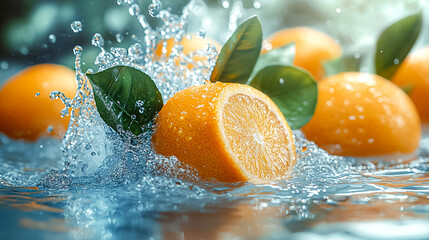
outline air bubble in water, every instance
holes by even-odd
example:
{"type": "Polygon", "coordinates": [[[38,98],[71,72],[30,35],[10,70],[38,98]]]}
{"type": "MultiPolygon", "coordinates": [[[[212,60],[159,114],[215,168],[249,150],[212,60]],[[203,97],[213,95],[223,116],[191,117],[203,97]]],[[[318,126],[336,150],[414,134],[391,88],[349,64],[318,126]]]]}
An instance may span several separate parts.
{"type": "Polygon", "coordinates": [[[81,21],[76,21],[72,22],[70,26],[72,27],[70,28],[74,31],[73,32],[77,33],[82,31],[83,30],[83,26],[81,21]]]}
{"type": "Polygon", "coordinates": [[[48,38],[51,43],[55,43],[56,41],[56,36],[54,34],[50,34],[48,38]]]}
{"type": "Polygon", "coordinates": [[[93,37],[91,42],[93,46],[95,46],[101,48],[104,46],[104,39],[100,33],[95,33],[93,37]]]}
{"type": "Polygon", "coordinates": [[[36,97],[40,96],[40,92],[38,92],[35,94],[35,98],[36,97]]]}
{"type": "Polygon", "coordinates": [[[162,6],[161,2],[158,0],[152,0],[151,4],[148,7],[149,14],[153,17],[158,17],[161,10],[162,6]]]}
{"type": "Polygon", "coordinates": [[[138,5],[138,4],[135,3],[133,4],[129,7],[129,12],[131,16],[136,16],[140,13],[140,9],[138,5]]]}

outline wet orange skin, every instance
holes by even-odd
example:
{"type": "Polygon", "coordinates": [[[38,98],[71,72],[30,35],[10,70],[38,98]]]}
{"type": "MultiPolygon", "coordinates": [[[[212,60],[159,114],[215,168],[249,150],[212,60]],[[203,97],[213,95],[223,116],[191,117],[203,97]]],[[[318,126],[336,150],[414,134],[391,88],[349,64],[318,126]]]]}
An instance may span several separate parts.
{"type": "Polygon", "coordinates": [[[52,137],[60,139],[66,132],[69,121],[69,117],[60,117],[60,111],[64,108],[64,104],[59,100],[51,100],[49,96],[52,91],[57,90],[64,93],[68,97],[74,97],[77,88],[77,84],[75,80],[75,73],[70,69],[63,66],[51,64],[39,64],[23,70],[6,81],[4,85],[0,88],[0,131],[9,137],[15,139],[20,139],[33,141],[41,137],[52,137]],[[48,127],[52,127],[52,131],[48,131],[48,127]]]}
{"type": "Polygon", "coordinates": [[[418,148],[421,135],[421,126],[419,117],[416,109],[409,97],[399,88],[388,80],[376,75],[363,73],[350,72],[331,76],[319,82],[318,101],[314,115],[310,122],[301,129],[309,140],[314,141],[318,146],[332,154],[347,156],[373,156],[402,153],[412,153],[418,148]]]}
{"type": "Polygon", "coordinates": [[[415,52],[409,55],[404,61],[392,79],[391,79],[393,83],[401,87],[411,87],[412,89],[410,95],[411,99],[415,105],[420,116],[422,122],[429,125],[429,47],[426,47],[415,52]]]}
{"type": "Polygon", "coordinates": [[[323,62],[335,59],[341,56],[342,52],[342,48],[333,38],[326,34],[317,30],[305,27],[297,27],[295,28],[291,28],[278,31],[268,38],[266,43],[262,52],[264,53],[272,49],[278,48],[295,42],[295,56],[293,64],[308,70],[315,79],[316,80],[320,80],[326,75],[323,66],[323,62]]]}

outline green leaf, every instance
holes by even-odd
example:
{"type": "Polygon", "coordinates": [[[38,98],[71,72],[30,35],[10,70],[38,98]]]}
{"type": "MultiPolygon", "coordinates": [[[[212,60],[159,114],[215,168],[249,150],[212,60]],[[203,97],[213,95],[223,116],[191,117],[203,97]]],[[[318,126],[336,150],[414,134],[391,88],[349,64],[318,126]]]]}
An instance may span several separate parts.
{"type": "Polygon", "coordinates": [[[344,55],[340,57],[323,63],[324,68],[325,70],[326,76],[330,76],[335,75],[342,72],[359,72],[360,70],[361,65],[363,57],[356,58],[354,55],[344,55]]]}
{"type": "Polygon", "coordinates": [[[307,71],[296,67],[275,65],[266,67],[257,73],[254,79],[250,83],[250,85],[260,90],[269,96],[276,104],[282,112],[292,129],[297,129],[302,127],[310,120],[314,113],[317,102],[317,83],[307,71]]]}
{"type": "Polygon", "coordinates": [[[268,66],[275,65],[292,65],[295,55],[295,45],[296,44],[292,43],[282,47],[271,50],[259,56],[250,78],[251,79],[262,69],[268,66]]]}
{"type": "Polygon", "coordinates": [[[422,28],[422,13],[420,13],[406,17],[394,23],[382,32],[377,42],[377,47],[375,55],[375,66],[377,74],[389,79],[394,75],[400,65],[406,57],[412,48],[420,33],[422,28]]]}
{"type": "Polygon", "coordinates": [[[218,81],[225,82],[246,83],[250,76],[260,53],[262,44],[262,29],[261,24],[258,18],[255,16],[250,18],[241,24],[235,31],[222,48],[211,76],[210,81],[214,82],[218,81]]]}
{"type": "Polygon", "coordinates": [[[128,130],[137,135],[143,132],[143,127],[148,124],[162,107],[163,105],[162,97],[155,84],[149,76],[140,70],[126,66],[116,66],[94,74],[87,74],[92,86],[97,109],[101,117],[106,123],[110,127],[117,131],[121,128],[124,130],[128,130]]]}

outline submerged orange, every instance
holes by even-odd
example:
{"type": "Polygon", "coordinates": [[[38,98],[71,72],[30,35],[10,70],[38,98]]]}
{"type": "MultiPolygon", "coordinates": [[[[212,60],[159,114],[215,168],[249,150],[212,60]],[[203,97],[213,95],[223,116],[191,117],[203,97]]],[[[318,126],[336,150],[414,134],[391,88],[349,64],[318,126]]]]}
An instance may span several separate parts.
{"type": "Polygon", "coordinates": [[[325,74],[323,62],[335,59],[341,56],[342,52],[342,48],[333,38],[326,34],[317,30],[305,27],[295,27],[297,28],[292,28],[281,30],[275,33],[267,39],[267,42],[264,46],[263,53],[275,48],[281,47],[295,42],[295,56],[293,64],[309,71],[317,81],[323,78],[325,74]]]}
{"type": "Polygon", "coordinates": [[[416,107],[421,119],[423,123],[429,123],[429,47],[425,47],[427,48],[420,49],[413,53],[408,56],[401,65],[396,73],[392,79],[392,82],[401,87],[411,87],[410,97],[416,107]]]}
{"type": "Polygon", "coordinates": [[[75,73],[70,69],[63,66],[51,64],[40,64],[28,68],[20,72],[6,81],[6,82],[0,89],[0,131],[9,137],[14,139],[35,140],[43,136],[48,136],[60,138],[65,134],[69,121],[69,117],[61,118],[60,111],[64,108],[64,104],[59,100],[51,100],[49,96],[52,91],[57,90],[62,92],[69,97],[73,97],[77,88],[77,84],[75,80],[75,73]]]}
{"type": "Polygon", "coordinates": [[[301,129],[308,139],[315,142],[318,146],[335,155],[352,156],[369,156],[402,153],[411,153],[418,148],[421,135],[421,126],[419,117],[416,109],[409,97],[398,87],[389,81],[379,76],[371,74],[354,72],[336,74],[319,82],[318,101],[314,115],[310,122],[301,129]]]}
{"type": "Polygon", "coordinates": [[[191,87],[179,92],[170,99],[161,110],[157,119],[157,128],[152,139],[153,146],[157,152],[166,156],[175,156],[182,162],[195,169],[202,180],[216,180],[224,182],[235,182],[253,180],[276,180],[285,179],[291,171],[296,159],[294,140],[291,130],[283,115],[272,100],[266,95],[250,86],[239,84],[230,84],[217,82],[191,87]]]}

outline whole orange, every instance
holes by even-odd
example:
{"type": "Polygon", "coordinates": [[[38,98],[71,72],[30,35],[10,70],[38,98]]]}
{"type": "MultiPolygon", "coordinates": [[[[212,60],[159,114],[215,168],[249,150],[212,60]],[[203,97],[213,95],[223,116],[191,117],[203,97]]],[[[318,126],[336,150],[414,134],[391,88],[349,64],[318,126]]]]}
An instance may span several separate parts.
{"type": "MultiPolygon", "coordinates": [[[[212,39],[208,38],[201,38],[191,34],[190,38],[186,37],[182,38],[180,45],[183,46],[183,52],[186,56],[199,50],[205,52],[208,48],[209,44],[215,47],[216,51],[221,51],[221,45],[216,41],[212,39]]],[[[163,53],[163,46],[166,41],[165,53],[164,53],[166,57],[169,57],[175,44],[175,39],[168,39],[168,40],[160,42],[157,47],[155,52],[156,56],[160,57],[163,53]]],[[[195,61],[202,61],[206,58],[199,56],[194,56],[193,59],[195,61]]],[[[187,66],[190,68],[193,66],[187,66]]]]}
{"type": "Polygon", "coordinates": [[[429,123],[429,47],[418,50],[408,56],[401,65],[391,80],[392,82],[401,87],[411,87],[410,97],[416,107],[418,112],[423,123],[429,123]]]}
{"type": "Polygon", "coordinates": [[[195,169],[202,180],[215,180],[225,182],[236,182],[253,180],[260,181],[286,179],[293,168],[296,157],[294,139],[290,128],[281,112],[268,96],[248,85],[222,83],[218,82],[191,87],[177,93],[162,108],[156,121],[157,127],[152,139],[154,149],[159,153],[166,156],[175,156],[183,163],[195,169]]]}
{"type": "Polygon", "coordinates": [[[62,92],[69,97],[74,97],[77,88],[77,84],[75,80],[75,73],[70,69],[63,66],[51,64],[39,64],[25,69],[7,80],[0,90],[0,131],[9,137],[14,139],[35,140],[43,136],[47,136],[61,138],[66,132],[69,120],[69,117],[61,118],[60,111],[64,108],[64,104],[59,100],[51,100],[49,96],[52,91],[57,90],[62,92]]]}
{"type": "Polygon", "coordinates": [[[401,153],[411,153],[418,148],[421,135],[421,124],[416,108],[408,96],[398,87],[389,81],[379,76],[366,73],[349,72],[338,74],[319,81],[318,101],[314,115],[310,122],[301,129],[308,139],[315,142],[318,146],[332,154],[347,156],[368,156],[401,153]]]}
{"type": "Polygon", "coordinates": [[[268,38],[266,44],[264,44],[263,53],[275,48],[281,47],[293,43],[295,44],[295,56],[293,64],[309,71],[316,80],[322,79],[325,75],[325,71],[323,66],[323,62],[335,59],[341,56],[342,52],[342,48],[333,38],[326,34],[317,30],[305,27],[298,27],[294,28],[291,28],[278,31],[268,38]]]}

